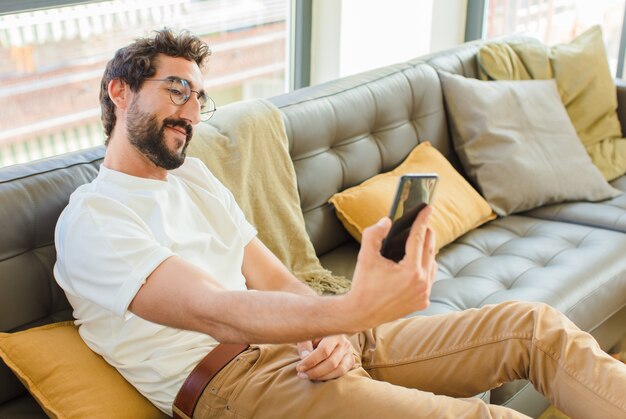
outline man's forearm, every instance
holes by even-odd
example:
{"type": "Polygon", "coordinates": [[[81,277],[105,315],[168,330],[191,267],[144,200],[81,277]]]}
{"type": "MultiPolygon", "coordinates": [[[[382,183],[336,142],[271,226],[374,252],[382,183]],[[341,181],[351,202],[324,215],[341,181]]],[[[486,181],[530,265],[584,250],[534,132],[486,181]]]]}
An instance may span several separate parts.
{"type": "Polygon", "coordinates": [[[300,295],[307,296],[313,296],[318,295],[312,288],[305,283],[296,278],[292,276],[292,278],[290,281],[286,281],[285,285],[277,291],[283,291],[300,295]]]}
{"type": "Polygon", "coordinates": [[[363,310],[349,309],[355,305],[347,295],[320,297],[294,278],[288,281],[280,281],[280,291],[227,290],[203,271],[178,257],[171,257],[162,263],[151,275],[135,296],[129,308],[132,312],[149,321],[173,327],[205,333],[222,342],[276,343],[296,342],[333,334],[357,331],[367,315],[363,310]]]}
{"type": "Polygon", "coordinates": [[[317,295],[312,289],[293,275],[283,264],[258,238],[253,238],[244,250],[244,259],[242,268],[242,272],[246,278],[246,282],[248,289],[252,289],[268,291],[283,291],[303,295],[317,295]]]}
{"type": "MultiPolygon", "coordinates": [[[[295,294],[290,292],[244,291],[222,291],[213,293],[212,301],[207,304],[213,307],[209,312],[197,313],[199,331],[209,334],[221,342],[272,343],[284,343],[302,341],[335,334],[355,332],[359,330],[358,310],[350,310],[349,298],[342,296],[317,296],[312,290],[310,295],[295,294]],[[223,313],[217,317],[215,313],[223,313]]],[[[301,287],[296,287],[296,291],[302,291],[301,287]]]]}

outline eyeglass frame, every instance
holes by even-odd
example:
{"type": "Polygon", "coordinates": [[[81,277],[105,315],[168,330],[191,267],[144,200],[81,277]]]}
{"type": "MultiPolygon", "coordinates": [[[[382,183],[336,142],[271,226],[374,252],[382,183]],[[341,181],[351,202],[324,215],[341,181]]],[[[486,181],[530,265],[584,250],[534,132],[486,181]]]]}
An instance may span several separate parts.
{"type": "Polygon", "coordinates": [[[167,89],[172,103],[178,106],[182,106],[186,104],[191,97],[191,93],[196,93],[199,102],[201,106],[200,115],[200,120],[204,122],[208,121],[214,114],[217,109],[214,100],[203,92],[202,93],[196,90],[191,89],[191,86],[188,80],[173,76],[162,79],[144,79],[143,82],[153,81],[170,82],[170,85],[167,89]],[[174,98],[175,90],[171,87],[177,81],[181,82],[181,85],[189,90],[189,93],[183,92],[179,92],[183,95],[183,99],[182,103],[177,103],[174,98]],[[212,109],[202,110],[211,103],[213,104],[212,109]],[[205,103],[203,105],[201,97],[206,99],[205,103]]]}

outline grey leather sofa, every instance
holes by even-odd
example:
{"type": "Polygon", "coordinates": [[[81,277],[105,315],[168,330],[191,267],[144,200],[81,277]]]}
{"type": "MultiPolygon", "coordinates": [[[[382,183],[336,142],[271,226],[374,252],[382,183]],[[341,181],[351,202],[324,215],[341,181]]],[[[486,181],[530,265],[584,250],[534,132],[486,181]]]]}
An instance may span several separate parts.
{"type": "MultiPolygon", "coordinates": [[[[307,231],[323,264],[336,273],[351,276],[359,247],[341,225],[327,201],[331,195],[399,164],[419,141],[428,140],[460,169],[450,139],[444,103],[436,67],[472,78],[477,75],[476,54],[479,43],[470,43],[454,49],[293,92],[270,99],[283,114],[297,176],[307,231]]],[[[626,195],[600,203],[570,203],[541,208],[528,213],[497,219],[469,233],[442,249],[438,257],[440,268],[432,293],[432,305],[420,315],[450,312],[508,300],[528,300],[545,302],[561,310],[583,329],[591,332],[605,349],[613,347],[626,332],[626,195]]],[[[52,269],[55,258],[53,234],[57,218],[75,188],[95,177],[104,153],[103,146],[0,170],[0,331],[16,331],[51,322],[71,319],[71,308],[53,278],[52,269]]],[[[43,412],[5,365],[0,363],[0,418],[44,417],[43,412]]],[[[519,381],[491,390],[491,403],[504,404],[532,416],[538,416],[548,403],[526,383],[519,381]]],[[[626,87],[617,86],[621,124],[626,125],[626,87]]],[[[626,191],[626,176],[612,182],[615,187],[626,191]]]]}

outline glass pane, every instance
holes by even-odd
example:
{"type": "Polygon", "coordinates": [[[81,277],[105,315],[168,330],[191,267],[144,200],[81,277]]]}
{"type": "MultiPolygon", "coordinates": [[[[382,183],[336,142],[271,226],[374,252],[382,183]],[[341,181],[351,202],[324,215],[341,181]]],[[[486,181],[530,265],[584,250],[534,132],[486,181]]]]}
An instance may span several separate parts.
{"type": "Polygon", "coordinates": [[[219,107],[234,101],[280,94],[286,90],[288,70],[286,55],[288,37],[287,20],[290,0],[114,0],[0,16],[0,167],[100,144],[104,139],[100,122],[99,85],[105,64],[113,55],[116,49],[155,29],[169,27],[176,30],[187,29],[207,41],[213,53],[209,61],[205,87],[219,107]]]}
{"type": "Polygon", "coordinates": [[[535,36],[548,45],[567,42],[590,27],[597,24],[601,24],[610,65],[614,75],[617,65],[622,23],[624,15],[625,0],[489,0],[486,13],[485,25],[486,35],[488,39],[514,33],[522,33],[535,36]]]}

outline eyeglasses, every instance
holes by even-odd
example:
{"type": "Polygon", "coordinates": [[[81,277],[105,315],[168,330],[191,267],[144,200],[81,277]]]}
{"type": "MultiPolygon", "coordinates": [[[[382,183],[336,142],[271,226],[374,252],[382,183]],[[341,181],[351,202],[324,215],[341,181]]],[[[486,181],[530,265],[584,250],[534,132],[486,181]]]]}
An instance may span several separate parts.
{"type": "Polygon", "coordinates": [[[195,90],[192,90],[187,80],[174,77],[163,79],[147,79],[143,81],[153,81],[168,82],[169,84],[167,89],[172,103],[181,106],[187,103],[191,96],[191,92],[196,93],[198,100],[201,106],[200,109],[200,117],[201,121],[207,121],[212,117],[216,110],[215,102],[208,96],[195,90]]]}

